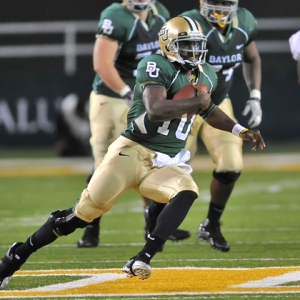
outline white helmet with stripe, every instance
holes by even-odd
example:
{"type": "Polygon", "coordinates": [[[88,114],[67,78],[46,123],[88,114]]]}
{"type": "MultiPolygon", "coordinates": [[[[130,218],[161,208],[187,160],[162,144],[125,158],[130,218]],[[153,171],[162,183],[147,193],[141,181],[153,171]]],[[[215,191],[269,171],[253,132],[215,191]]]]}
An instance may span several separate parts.
{"type": "Polygon", "coordinates": [[[204,16],[209,22],[216,24],[222,28],[231,23],[233,19],[236,14],[238,7],[238,0],[220,0],[216,1],[206,0],[200,0],[200,14],[204,16]]]}

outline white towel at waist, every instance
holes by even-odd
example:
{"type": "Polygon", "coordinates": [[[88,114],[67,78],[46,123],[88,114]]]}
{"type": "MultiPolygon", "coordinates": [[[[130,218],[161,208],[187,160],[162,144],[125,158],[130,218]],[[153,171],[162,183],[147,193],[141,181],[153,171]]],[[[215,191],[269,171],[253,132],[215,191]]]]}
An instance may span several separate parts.
{"type": "Polygon", "coordinates": [[[161,168],[162,166],[173,164],[171,165],[176,165],[184,170],[187,174],[191,174],[193,170],[191,166],[185,163],[190,159],[190,151],[186,150],[187,149],[182,149],[176,156],[172,158],[168,155],[158,152],[154,152],[156,153],[156,157],[151,159],[154,167],[155,166],[161,168]]]}

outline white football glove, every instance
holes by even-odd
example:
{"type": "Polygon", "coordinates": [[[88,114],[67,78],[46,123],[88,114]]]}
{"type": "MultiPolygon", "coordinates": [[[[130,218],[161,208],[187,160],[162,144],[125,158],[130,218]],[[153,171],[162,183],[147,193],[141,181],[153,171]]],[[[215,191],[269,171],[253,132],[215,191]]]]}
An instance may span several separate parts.
{"type": "Polygon", "coordinates": [[[130,107],[132,107],[133,103],[133,99],[134,95],[133,91],[131,90],[129,86],[127,86],[120,92],[120,96],[125,100],[126,104],[130,107]]]}
{"type": "Polygon", "coordinates": [[[243,112],[242,113],[243,116],[246,116],[251,110],[251,116],[248,122],[249,127],[252,128],[256,127],[261,123],[262,117],[262,111],[260,103],[260,91],[256,90],[252,90],[250,94],[250,98],[246,103],[246,105],[243,112]]]}

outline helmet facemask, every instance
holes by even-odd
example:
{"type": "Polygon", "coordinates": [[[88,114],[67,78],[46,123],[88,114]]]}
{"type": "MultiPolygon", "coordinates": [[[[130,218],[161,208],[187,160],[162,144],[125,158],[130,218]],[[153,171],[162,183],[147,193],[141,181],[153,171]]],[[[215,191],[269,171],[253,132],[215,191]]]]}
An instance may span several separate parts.
{"type": "Polygon", "coordinates": [[[130,11],[137,13],[147,10],[149,10],[151,9],[151,5],[155,3],[155,0],[146,0],[148,1],[140,0],[126,0],[124,1],[130,11]]]}
{"type": "Polygon", "coordinates": [[[200,64],[205,63],[206,53],[207,53],[206,46],[206,38],[201,34],[193,33],[188,36],[183,37],[179,37],[171,40],[168,47],[169,51],[177,54],[176,62],[182,65],[183,69],[191,70],[195,68],[200,64]]]}
{"type": "Polygon", "coordinates": [[[176,17],[168,21],[161,29],[159,33],[159,40],[161,51],[163,56],[167,57],[169,61],[179,63],[184,69],[189,70],[195,69],[200,64],[205,63],[206,54],[207,52],[206,48],[206,44],[207,40],[199,23],[188,17],[184,16],[182,17],[176,17]]]}
{"type": "Polygon", "coordinates": [[[236,13],[238,6],[238,0],[223,0],[223,5],[217,5],[209,4],[210,0],[200,0],[200,12],[209,22],[217,24],[219,27],[224,28],[226,25],[231,23],[236,13]]]}

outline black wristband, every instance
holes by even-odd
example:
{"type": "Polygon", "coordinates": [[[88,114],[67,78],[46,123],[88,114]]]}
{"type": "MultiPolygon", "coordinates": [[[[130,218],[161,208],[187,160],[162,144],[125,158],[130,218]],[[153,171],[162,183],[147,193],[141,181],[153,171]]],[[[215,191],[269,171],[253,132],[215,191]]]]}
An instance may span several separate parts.
{"type": "Polygon", "coordinates": [[[212,102],[210,102],[210,104],[209,108],[205,110],[198,114],[203,118],[204,119],[209,116],[212,112],[217,106],[212,102]]]}

